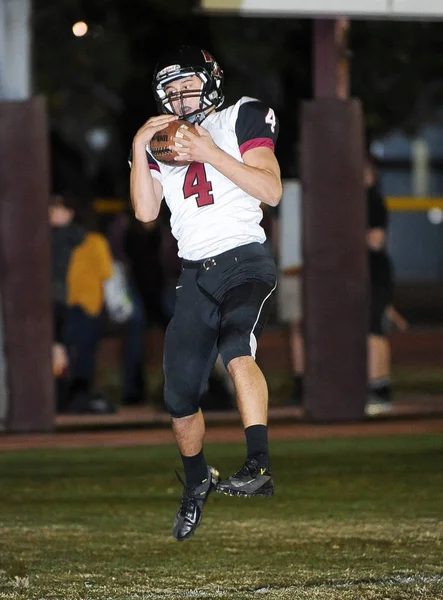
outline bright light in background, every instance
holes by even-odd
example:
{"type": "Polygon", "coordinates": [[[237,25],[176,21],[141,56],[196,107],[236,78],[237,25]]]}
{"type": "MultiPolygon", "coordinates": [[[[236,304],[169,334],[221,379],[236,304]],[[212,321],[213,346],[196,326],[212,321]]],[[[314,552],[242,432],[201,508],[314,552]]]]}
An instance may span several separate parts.
{"type": "Polygon", "coordinates": [[[384,146],[383,142],[379,141],[376,141],[371,143],[370,150],[373,155],[377,158],[380,159],[384,157],[384,146]]]}
{"type": "Polygon", "coordinates": [[[437,225],[442,223],[443,219],[443,212],[440,208],[436,207],[432,208],[428,211],[428,218],[431,223],[437,225]]]}
{"type": "Polygon", "coordinates": [[[98,151],[105,149],[108,145],[110,140],[110,135],[108,131],[103,128],[97,127],[86,132],[86,139],[91,148],[98,151]]]}
{"type": "Polygon", "coordinates": [[[81,21],[80,22],[76,22],[72,27],[72,32],[76,37],[80,37],[85,36],[88,30],[88,26],[85,22],[81,21]]]}

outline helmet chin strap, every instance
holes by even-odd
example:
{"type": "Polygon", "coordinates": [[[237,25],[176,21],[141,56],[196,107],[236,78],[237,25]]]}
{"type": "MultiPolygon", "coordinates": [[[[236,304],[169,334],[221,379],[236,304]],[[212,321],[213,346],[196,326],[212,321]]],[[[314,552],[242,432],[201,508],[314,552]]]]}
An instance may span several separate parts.
{"type": "Polygon", "coordinates": [[[205,111],[200,111],[198,112],[193,114],[188,117],[186,116],[185,115],[184,119],[192,124],[198,123],[199,124],[206,118],[207,114],[205,111]]]}
{"type": "Polygon", "coordinates": [[[206,118],[207,114],[205,109],[195,112],[189,116],[185,114],[185,108],[184,101],[186,97],[181,92],[180,97],[180,101],[181,111],[182,115],[181,118],[192,124],[198,123],[199,124],[206,118]]]}

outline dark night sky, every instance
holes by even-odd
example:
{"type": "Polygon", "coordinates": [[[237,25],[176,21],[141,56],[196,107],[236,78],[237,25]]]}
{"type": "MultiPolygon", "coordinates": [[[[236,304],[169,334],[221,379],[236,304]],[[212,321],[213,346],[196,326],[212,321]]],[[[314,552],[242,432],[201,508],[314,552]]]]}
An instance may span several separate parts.
{"type": "MultiPolygon", "coordinates": [[[[54,187],[60,188],[75,185],[95,195],[123,195],[127,193],[127,153],[133,136],[142,123],[157,110],[151,92],[151,76],[157,57],[172,44],[189,43],[205,47],[217,58],[225,72],[226,107],[243,95],[257,97],[271,105],[280,118],[281,132],[276,151],[284,177],[297,176],[297,145],[300,101],[311,98],[311,55],[312,21],[307,19],[281,19],[247,18],[202,15],[196,9],[198,2],[189,0],[83,0],[34,0],[33,47],[35,91],[47,95],[52,135],[57,150],[53,152],[54,187]],[[105,128],[111,135],[110,147],[98,157],[92,154],[85,141],[86,131],[97,127],[105,128]],[[77,20],[87,21],[90,30],[85,38],[75,38],[70,28],[77,20]]],[[[360,22],[351,23],[350,35],[352,94],[361,98],[364,107],[369,136],[400,126],[413,128],[418,121],[432,117],[432,107],[438,104],[443,90],[440,57],[443,53],[443,24],[412,22],[360,22]]]]}

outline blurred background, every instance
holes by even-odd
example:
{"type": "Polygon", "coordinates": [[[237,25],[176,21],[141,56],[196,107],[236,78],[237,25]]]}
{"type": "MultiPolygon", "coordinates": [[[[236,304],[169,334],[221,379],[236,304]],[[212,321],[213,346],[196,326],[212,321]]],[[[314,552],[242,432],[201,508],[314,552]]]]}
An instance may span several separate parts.
{"type": "MultiPolygon", "coordinates": [[[[102,234],[109,245],[112,260],[130,261],[137,298],[133,305],[141,305],[144,313],[137,321],[137,330],[144,330],[143,351],[138,350],[137,376],[145,382],[124,391],[124,339],[128,334],[125,318],[104,318],[98,335],[96,384],[102,392],[105,412],[125,404],[150,404],[161,407],[161,366],[162,334],[172,311],[170,291],[177,269],[174,242],[169,235],[167,210],[157,223],[145,228],[133,221],[128,203],[129,169],[127,160],[134,133],[156,109],[151,90],[152,72],[159,54],[170,46],[188,42],[209,49],[225,71],[226,107],[243,95],[257,97],[274,108],[280,120],[280,135],[276,149],[284,181],[289,182],[299,179],[299,103],[312,97],[312,18],[258,18],[203,14],[196,0],[63,0],[33,0],[31,21],[32,49],[32,94],[46,97],[50,151],[50,195],[73,211],[75,220],[102,234]]],[[[407,332],[390,329],[394,391],[443,392],[443,241],[443,26],[442,22],[351,20],[349,31],[350,96],[359,98],[363,107],[367,149],[377,161],[378,183],[389,213],[387,248],[392,261],[395,283],[395,307],[410,325],[407,332]]],[[[273,404],[284,403],[290,392],[291,374],[287,325],[280,320],[276,305],[258,356],[268,376],[273,404]],[[274,359],[277,347],[280,359],[274,359]]],[[[272,239],[272,219],[265,214],[264,225],[272,239]]],[[[221,398],[219,407],[229,406],[231,401],[221,398]]]]}
{"type": "MultiPolygon", "coordinates": [[[[34,0],[33,27],[33,65],[34,91],[47,97],[50,122],[53,193],[71,190],[82,197],[128,199],[127,157],[134,132],[156,110],[151,91],[152,70],[159,53],[172,44],[191,41],[211,50],[225,70],[226,105],[245,94],[259,98],[274,107],[280,118],[281,132],[276,151],[284,178],[298,177],[299,102],[312,96],[312,19],[250,18],[201,15],[197,2],[189,0],[162,2],[135,0],[130,3],[117,0],[72,0],[61,7],[55,0],[34,0]]],[[[368,145],[378,160],[381,186],[391,212],[389,250],[394,263],[400,305],[407,315],[424,324],[441,322],[443,306],[440,285],[443,272],[443,250],[440,242],[442,215],[438,199],[443,193],[443,79],[441,74],[442,24],[438,22],[385,22],[356,20],[350,25],[349,38],[351,96],[360,98],[363,104],[368,145]],[[432,206],[425,202],[420,205],[400,201],[405,197],[433,198],[432,206]],[[433,290],[433,299],[428,296],[429,285],[433,290]],[[404,286],[409,294],[400,293],[404,286]]],[[[112,210],[111,205],[100,204],[102,210],[112,210]]]]}

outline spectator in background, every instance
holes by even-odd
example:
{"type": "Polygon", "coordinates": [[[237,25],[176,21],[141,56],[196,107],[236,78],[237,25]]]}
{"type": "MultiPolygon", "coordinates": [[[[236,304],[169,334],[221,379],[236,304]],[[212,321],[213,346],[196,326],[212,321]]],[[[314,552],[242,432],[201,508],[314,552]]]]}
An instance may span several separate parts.
{"type": "Polygon", "coordinates": [[[66,349],[63,343],[57,340],[53,342],[52,349],[52,369],[55,385],[56,413],[63,413],[66,409],[69,397],[68,394],[68,375],[69,361],[66,349]]]}
{"type": "Polygon", "coordinates": [[[123,267],[128,284],[129,295],[133,310],[131,315],[123,324],[123,374],[122,405],[136,405],[145,404],[148,398],[148,392],[145,374],[145,360],[144,341],[147,324],[146,309],[136,280],[133,273],[132,262],[129,257],[127,249],[128,233],[131,229],[134,218],[127,210],[115,216],[108,229],[107,234],[114,261],[118,262],[123,267]]]}
{"type": "MultiPolygon", "coordinates": [[[[364,173],[364,181],[367,192],[367,215],[368,221],[367,236],[370,288],[370,313],[368,339],[368,398],[366,406],[366,415],[376,415],[392,409],[391,394],[391,355],[389,341],[386,334],[388,329],[406,330],[409,324],[392,304],[393,292],[393,278],[391,262],[386,250],[386,233],[388,225],[388,215],[384,200],[380,193],[376,181],[376,163],[370,156],[367,162],[364,173]]],[[[296,182],[285,182],[282,199],[278,207],[271,210],[274,217],[273,230],[273,252],[277,256],[280,275],[277,290],[278,314],[281,321],[289,323],[292,367],[294,375],[290,403],[296,405],[303,404],[303,377],[305,362],[302,328],[302,286],[301,273],[302,263],[301,240],[301,201],[296,182]]]]}
{"type": "Polygon", "coordinates": [[[302,253],[301,236],[302,232],[301,215],[301,193],[299,181],[290,180],[283,183],[283,194],[280,203],[276,208],[268,209],[273,214],[272,233],[273,254],[277,257],[277,263],[279,271],[279,283],[277,287],[277,299],[278,317],[281,322],[288,324],[289,330],[290,358],[292,377],[292,386],[288,403],[295,406],[301,406],[303,402],[303,378],[305,367],[305,358],[302,328],[303,305],[302,300],[302,253]]]}
{"type": "Polygon", "coordinates": [[[54,328],[56,340],[60,340],[66,316],[67,306],[67,275],[69,263],[73,250],[84,240],[85,234],[84,228],[74,221],[75,213],[72,205],[62,195],[55,195],[50,198],[49,213],[49,221],[51,229],[51,270],[54,328]]]}
{"type": "Polygon", "coordinates": [[[147,223],[142,223],[134,218],[130,218],[126,234],[124,247],[133,281],[142,299],[147,320],[150,325],[155,324],[165,329],[170,318],[165,313],[162,296],[164,285],[164,276],[161,257],[162,233],[160,219],[147,223]]]}
{"type": "Polygon", "coordinates": [[[395,307],[391,303],[387,308],[384,315],[387,322],[386,330],[395,330],[403,332],[409,328],[409,324],[407,320],[399,313],[395,307]]]}
{"type": "Polygon", "coordinates": [[[87,232],[82,243],[73,251],[69,265],[67,280],[67,300],[68,308],[64,338],[68,350],[70,378],[68,413],[106,413],[113,412],[113,407],[108,401],[93,391],[95,372],[95,362],[100,336],[100,319],[104,306],[104,284],[112,275],[112,258],[110,248],[106,239],[97,229],[95,218],[92,214],[87,220],[87,232]]]}
{"type": "Polygon", "coordinates": [[[364,173],[364,183],[367,190],[367,209],[368,221],[367,238],[369,269],[370,293],[370,313],[368,343],[368,398],[366,406],[366,414],[375,415],[392,410],[392,395],[390,375],[391,371],[391,358],[390,345],[384,329],[385,317],[392,305],[393,289],[393,280],[391,262],[386,250],[386,233],[388,225],[388,215],[384,200],[380,193],[377,184],[376,164],[373,158],[369,157],[366,163],[364,173]]]}
{"type": "Polygon", "coordinates": [[[51,275],[54,342],[53,349],[53,370],[56,383],[56,412],[62,412],[66,407],[67,398],[66,381],[67,371],[69,362],[63,340],[63,334],[67,312],[67,275],[70,259],[73,251],[83,240],[85,236],[84,228],[75,222],[75,214],[73,201],[60,195],[53,195],[50,199],[48,212],[51,237],[51,275]]]}

